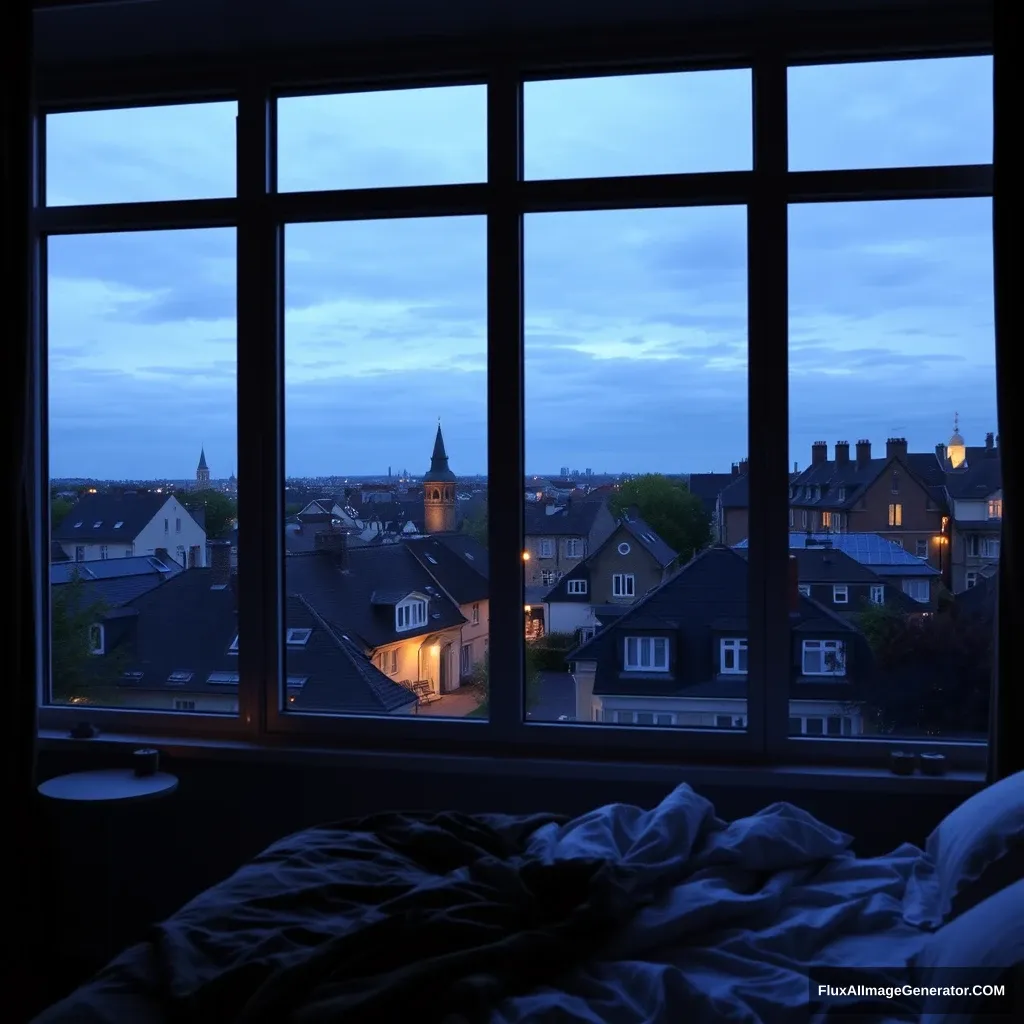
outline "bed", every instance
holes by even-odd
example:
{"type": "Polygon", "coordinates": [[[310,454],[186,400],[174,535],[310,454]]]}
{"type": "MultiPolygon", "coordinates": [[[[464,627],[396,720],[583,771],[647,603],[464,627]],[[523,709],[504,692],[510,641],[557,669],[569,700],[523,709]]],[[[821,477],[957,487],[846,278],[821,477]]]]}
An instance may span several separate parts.
{"type": "MultiPolygon", "coordinates": [[[[849,838],[792,804],[776,803],[748,818],[723,822],[706,799],[682,784],[652,809],[610,804],[571,821],[552,816],[388,814],[309,829],[280,840],[220,884],[202,893],[70,996],[37,1017],[37,1024],[169,1024],[212,1020],[222,1024],[349,1024],[370,1021],[518,1024],[628,1024],[735,1021],[786,1022],[828,1019],[837,1006],[808,999],[810,970],[864,966],[880,977],[905,983],[954,967],[975,967],[995,979],[1024,960],[1024,883],[1020,881],[1024,833],[1024,772],[972,796],[937,827],[923,850],[907,844],[881,858],[856,858],[849,838]]],[[[876,1020],[949,1020],[977,1009],[915,997],[863,1004],[876,1020]]]]}

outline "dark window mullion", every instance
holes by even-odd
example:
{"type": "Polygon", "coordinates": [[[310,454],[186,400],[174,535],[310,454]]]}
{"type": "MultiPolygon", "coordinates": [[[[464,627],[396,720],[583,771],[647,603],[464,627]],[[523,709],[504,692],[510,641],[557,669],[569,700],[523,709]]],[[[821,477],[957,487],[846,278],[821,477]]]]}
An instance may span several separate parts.
{"type": "Polygon", "coordinates": [[[278,708],[282,663],[282,610],[283,356],[283,289],[281,250],[282,230],[273,217],[269,194],[274,185],[274,104],[268,92],[258,87],[241,93],[238,101],[237,150],[239,216],[237,230],[237,372],[239,525],[238,604],[239,626],[239,710],[243,721],[255,734],[265,729],[269,708],[278,708]]]}
{"type": "Polygon", "coordinates": [[[788,593],[788,474],[789,458],[788,367],[788,222],[786,178],[788,160],[786,66],[782,59],[768,58],[754,62],[753,75],[754,190],[748,211],[749,463],[749,660],[748,729],[762,736],[768,750],[784,739],[788,731],[790,623],[788,593]]]}
{"type": "Polygon", "coordinates": [[[524,717],[524,576],[522,559],[524,494],[523,219],[517,201],[517,185],[522,176],[522,82],[510,69],[495,73],[488,82],[488,124],[487,317],[488,524],[490,592],[489,611],[490,722],[494,732],[507,737],[521,727],[524,717]]]}

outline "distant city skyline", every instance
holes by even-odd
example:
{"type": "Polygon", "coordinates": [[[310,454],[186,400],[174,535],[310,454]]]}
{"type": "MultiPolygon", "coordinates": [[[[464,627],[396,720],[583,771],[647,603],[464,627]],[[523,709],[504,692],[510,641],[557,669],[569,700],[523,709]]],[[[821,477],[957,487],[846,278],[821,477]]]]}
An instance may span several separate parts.
{"type": "MultiPolygon", "coordinates": [[[[525,223],[526,465],[530,474],[569,464],[601,472],[723,472],[747,454],[747,321],[746,210],[740,207],[530,214],[525,223]]],[[[390,464],[420,475],[428,468],[435,421],[441,416],[453,472],[486,475],[486,225],[482,216],[289,225],[285,232],[285,475],[382,474],[390,464]]],[[[917,452],[948,440],[956,411],[967,442],[980,445],[996,425],[990,200],[954,199],[794,205],[790,214],[790,424],[763,424],[789,445],[789,463],[807,464],[811,442],[904,436],[917,452]]],[[[202,444],[215,479],[236,471],[236,238],[232,228],[51,237],[48,243],[50,476],[107,479],[191,479],[202,444]]],[[[536,83],[526,86],[526,174],[535,177],[750,169],[750,72],[733,70],[536,83]]],[[[991,58],[971,58],[792,69],[790,77],[790,166],[797,170],[991,161],[991,58]]],[[[280,188],[288,190],[479,181],[486,167],[485,90],[473,86],[282,100],[280,188]]],[[[47,119],[47,200],[55,204],[200,198],[235,194],[233,102],[50,115],[47,119]]]]}

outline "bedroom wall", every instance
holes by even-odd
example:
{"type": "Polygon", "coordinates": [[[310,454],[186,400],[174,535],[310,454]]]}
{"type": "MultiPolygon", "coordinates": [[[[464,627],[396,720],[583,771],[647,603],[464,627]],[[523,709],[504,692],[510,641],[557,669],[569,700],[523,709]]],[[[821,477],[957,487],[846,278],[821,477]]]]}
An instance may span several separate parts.
{"type": "MultiPolygon", "coordinates": [[[[133,809],[118,822],[108,843],[88,814],[71,822],[66,815],[50,824],[63,830],[52,845],[58,861],[48,867],[54,882],[52,896],[66,912],[53,914],[54,940],[61,941],[62,921],[70,920],[82,894],[66,891],[59,880],[71,878],[71,886],[98,895],[102,869],[118,880],[112,924],[117,943],[125,943],[139,936],[147,923],[163,918],[204,888],[220,880],[275,839],[313,824],[384,810],[445,809],[521,813],[547,810],[573,815],[603,803],[621,801],[652,807],[670,787],[624,781],[597,784],[553,775],[543,778],[488,777],[475,773],[344,770],[335,765],[256,764],[164,757],[162,766],[180,778],[179,790],[169,798],[133,809]]],[[[860,855],[881,854],[907,841],[921,844],[934,825],[960,801],[954,796],[779,790],[756,786],[694,787],[713,802],[720,817],[729,819],[749,814],[779,799],[798,803],[827,823],[856,836],[855,847],[860,855]]],[[[87,768],[116,766],[118,762],[98,749],[90,757],[42,752],[39,778],[87,768]]]]}

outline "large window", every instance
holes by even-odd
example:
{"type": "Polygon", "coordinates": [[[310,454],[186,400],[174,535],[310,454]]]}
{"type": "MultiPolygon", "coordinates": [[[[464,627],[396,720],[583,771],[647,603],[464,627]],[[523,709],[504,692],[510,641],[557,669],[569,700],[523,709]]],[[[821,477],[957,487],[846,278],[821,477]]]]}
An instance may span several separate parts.
{"type": "Polygon", "coordinates": [[[789,68],[781,55],[692,62],[641,74],[597,66],[549,81],[526,65],[472,78],[455,68],[385,87],[279,78],[222,85],[217,101],[46,112],[39,173],[41,417],[50,647],[42,724],[91,720],[103,728],[201,730],[406,750],[550,751],[553,756],[733,757],[879,763],[892,741],[927,743],[959,767],[983,763],[995,613],[988,580],[998,559],[1001,483],[995,393],[991,216],[991,59],[934,56],[789,68]]]}

